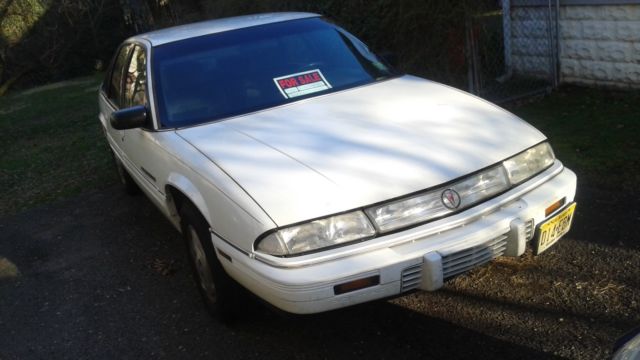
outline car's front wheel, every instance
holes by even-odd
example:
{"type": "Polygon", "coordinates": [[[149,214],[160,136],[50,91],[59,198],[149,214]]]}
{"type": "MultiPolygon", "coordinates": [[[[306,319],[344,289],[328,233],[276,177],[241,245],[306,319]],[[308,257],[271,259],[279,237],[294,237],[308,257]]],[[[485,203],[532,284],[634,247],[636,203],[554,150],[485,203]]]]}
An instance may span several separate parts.
{"type": "Polygon", "coordinates": [[[209,225],[200,213],[190,204],[186,204],[181,211],[181,224],[183,235],[187,248],[196,284],[209,311],[217,318],[226,323],[234,321],[238,314],[237,300],[241,296],[239,285],[228,276],[216,256],[209,231],[209,225]]]}

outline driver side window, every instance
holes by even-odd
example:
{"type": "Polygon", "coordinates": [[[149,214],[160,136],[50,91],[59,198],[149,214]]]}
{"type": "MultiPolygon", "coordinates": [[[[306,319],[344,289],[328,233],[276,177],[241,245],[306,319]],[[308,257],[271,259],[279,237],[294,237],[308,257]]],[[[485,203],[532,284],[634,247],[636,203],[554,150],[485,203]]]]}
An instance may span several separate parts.
{"type": "Polygon", "coordinates": [[[122,82],[123,78],[124,68],[129,58],[130,52],[133,45],[131,43],[126,45],[122,46],[115,60],[113,67],[109,84],[108,93],[108,98],[118,107],[122,107],[122,101],[121,103],[122,95],[122,82]]]}
{"type": "Polygon", "coordinates": [[[135,45],[129,64],[125,73],[124,84],[124,88],[123,107],[130,107],[140,105],[146,106],[147,102],[146,89],[147,84],[146,67],[146,53],[143,47],[135,45]]]}

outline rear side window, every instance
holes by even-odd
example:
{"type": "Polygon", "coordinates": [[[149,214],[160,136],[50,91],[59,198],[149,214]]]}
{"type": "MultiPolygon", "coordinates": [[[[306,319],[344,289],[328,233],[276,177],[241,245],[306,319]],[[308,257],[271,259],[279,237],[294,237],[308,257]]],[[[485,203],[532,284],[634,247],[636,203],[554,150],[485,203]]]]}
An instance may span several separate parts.
{"type": "Polygon", "coordinates": [[[129,57],[130,51],[133,45],[129,44],[122,46],[115,60],[111,75],[110,83],[108,91],[108,97],[116,106],[121,107],[121,101],[122,81],[124,72],[124,68],[127,63],[129,57]]]}
{"type": "Polygon", "coordinates": [[[147,81],[146,62],[146,54],[145,49],[139,46],[135,46],[126,72],[126,76],[124,86],[124,98],[123,107],[130,107],[138,105],[147,105],[146,88],[147,81]]]}

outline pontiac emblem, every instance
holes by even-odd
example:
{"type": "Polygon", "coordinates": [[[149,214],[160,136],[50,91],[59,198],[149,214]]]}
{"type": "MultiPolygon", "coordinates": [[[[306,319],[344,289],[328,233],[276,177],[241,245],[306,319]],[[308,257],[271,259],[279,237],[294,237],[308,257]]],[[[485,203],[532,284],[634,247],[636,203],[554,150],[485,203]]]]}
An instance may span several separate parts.
{"type": "Polygon", "coordinates": [[[442,202],[446,208],[453,210],[458,208],[461,204],[461,200],[459,195],[455,190],[451,189],[447,189],[442,192],[441,198],[442,202]]]}

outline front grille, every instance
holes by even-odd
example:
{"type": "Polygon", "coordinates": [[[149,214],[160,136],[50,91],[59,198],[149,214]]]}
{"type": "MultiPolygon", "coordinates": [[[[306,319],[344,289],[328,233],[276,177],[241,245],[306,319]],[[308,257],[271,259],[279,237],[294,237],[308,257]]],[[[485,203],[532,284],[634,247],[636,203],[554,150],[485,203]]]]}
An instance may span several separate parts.
{"type": "Polygon", "coordinates": [[[486,263],[497,257],[503,255],[506,249],[508,234],[504,234],[500,236],[480,245],[453,253],[442,257],[443,275],[445,279],[467,271],[486,263]]]}
{"type": "Polygon", "coordinates": [[[422,264],[417,264],[402,270],[401,287],[401,292],[404,292],[418,288],[420,286],[421,278],[422,264]]]}
{"type": "Polygon", "coordinates": [[[531,240],[534,234],[534,219],[529,219],[525,224],[525,232],[526,238],[524,238],[528,241],[531,240]]]}

